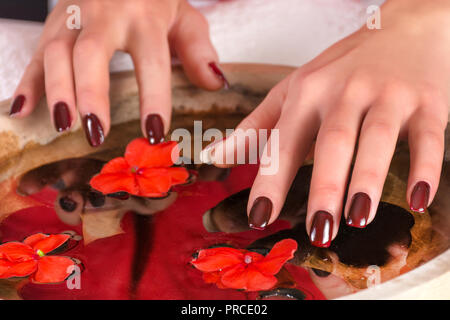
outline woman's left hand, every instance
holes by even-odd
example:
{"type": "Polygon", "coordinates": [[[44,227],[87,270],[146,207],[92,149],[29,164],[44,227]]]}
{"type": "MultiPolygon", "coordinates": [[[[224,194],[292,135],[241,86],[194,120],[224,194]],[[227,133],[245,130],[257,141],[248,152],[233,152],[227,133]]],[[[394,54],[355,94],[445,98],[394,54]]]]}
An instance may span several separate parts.
{"type": "MultiPolygon", "coordinates": [[[[355,33],[335,44],[312,61],[298,69],[272,89],[264,101],[239,125],[239,129],[279,129],[279,145],[275,145],[271,135],[265,149],[279,152],[279,169],[275,175],[261,175],[261,168],[252,187],[248,205],[249,223],[253,228],[263,228],[277,219],[293,179],[314,145],[314,164],[307,211],[307,228],[313,245],[326,248],[337,234],[342,211],[348,224],[362,229],[374,219],[385,181],[398,138],[408,138],[410,149],[410,170],[406,197],[413,211],[423,212],[432,201],[438,187],[444,151],[444,132],[447,125],[450,76],[450,1],[391,0],[381,7],[381,30],[370,30],[365,26],[355,33]],[[354,164],[350,179],[352,159],[355,155],[354,164]]],[[[214,151],[227,144],[228,139],[215,145],[214,151]]],[[[227,153],[236,151],[226,147],[227,153]]]]}

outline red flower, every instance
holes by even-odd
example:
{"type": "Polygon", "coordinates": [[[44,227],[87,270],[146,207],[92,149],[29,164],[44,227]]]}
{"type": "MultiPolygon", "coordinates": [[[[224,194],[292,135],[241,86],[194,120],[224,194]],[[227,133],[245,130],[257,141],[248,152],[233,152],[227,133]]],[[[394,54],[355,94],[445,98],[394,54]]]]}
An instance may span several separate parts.
{"type": "Polygon", "coordinates": [[[200,250],[197,258],[191,261],[196,268],[204,272],[203,277],[206,283],[214,283],[220,288],[224,288],[243,289],[247,291],[255,291],[268,290],[274,287],[277,283],[276,275],[287,261],[293,258],[294,253],[297,249],[297,242],[291,239],[285,239],[275,244],[271,251],[265,256],[258,253],[246,250],[223,247],[200,250]]]}
{"type": "Polygon", "coordinates": [[[90,184],[92,188],[106,194],[110,194],[118,192],[126,192],[133,195],[145,197],[160,197],[166,195],[172,186],[185,183],[189,177],[189,173],[185,168],[179,167],[173,167],[172,154],[177,154],[177,143],[173,141],[152,145],[144,138],[138,138],[129,143],[126,149],[125,156],[113,159],[104,166],[100,173],[91,179],[90,184]]]}
{"type": "Polygon", "coordinates": [[[61,246],[69,240],[70,235],[64,234],[48,235],[41,233],[37,233],[26,238],[23,242],[10,242],[0,245],[0,279],[31,276],[31,280],[40,283],[55,283],[63,281],[70,275],[67,272],[69,266],[76,265],[74,261],[67,257],[55,256],[46,256],[46,254],[53,251],[61,246]]]}

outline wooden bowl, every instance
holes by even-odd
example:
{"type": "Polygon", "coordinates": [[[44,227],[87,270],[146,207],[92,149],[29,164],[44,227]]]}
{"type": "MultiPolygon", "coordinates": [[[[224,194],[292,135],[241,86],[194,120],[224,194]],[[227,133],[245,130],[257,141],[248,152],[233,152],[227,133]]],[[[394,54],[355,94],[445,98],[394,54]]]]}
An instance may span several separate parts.
{"type": "MultiPolygon", "coordinates": [[[[9,118],[7,114],[11,101],[0,102],[0,109],[5,111],[0,117],[0,183],[0,200],[11,196],[15,190],[14,180],[24,173],[48,163],[75,157],[104,155],[107,150],[110,155],[122,154],[124,145],[133,138],[141,135],[139,116],[139,97],[134,72],[115,73],[111,77],[111,106],[112,128],[106,142],[97,149],[90,147],[86,140],[78,119],[73,129],[69,133],[57,134],[51,123],[44,99],[30,118],[18,120],[9,118]]],[[[450,255],[448,235],[450,231],[450,218],[447,212],[450,208],[450,170],[448,166],[450,154],[446,152],[440,188],[434,201],[427,215],[415,215],[416,225],[411,231],[416,240],[410,249],[408,258],[415,269],[371,288],[341,297],[345,299],[450,299],[450,255]]],[[[295,69],[287,67],[252,64],[223,64],[223,70],[231,84],[231,89],[209,92],[197,88],[188,82],[181,69],[173,68],[173,108],[172,129],[184,128],[193,131],[193,120],[202,120],[203,129],[216,128],[223,130],[234,127],[261,102],[269,90],[278,82],[295,69]]],[[[407,209],[405,190],[409,163],[407,144],[399,143],[383,195],[383,200],[407,209]]],[[[0,205],[0,220],[8,214],[21,208],[21,201],[4,201],[8,205],[0,205]]],[[[450,135],[446,134],[446,141],[450,141],[450,135]]],[[[350,272],[342,269],[343,273],[350,272]]]]}

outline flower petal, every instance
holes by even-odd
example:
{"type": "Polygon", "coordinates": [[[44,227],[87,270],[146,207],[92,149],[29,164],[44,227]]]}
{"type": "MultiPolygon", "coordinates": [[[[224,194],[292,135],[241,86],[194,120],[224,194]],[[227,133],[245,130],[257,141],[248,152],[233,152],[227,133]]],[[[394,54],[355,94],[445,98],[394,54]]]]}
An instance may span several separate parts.
{"type": "Polygon", "coordinates": [[[174,163],[172,160],[172,152],[178,155],[178,149],[176,141],[170,141],[152,145],[144,138],[138,138],[129,143],[126,149],[125,158],[129,165],[133,167],[134,166],[138,168],[167,167],[171,167],[174,163]]]}
{"type": "Polygon", "coordinates": [[[229,288],[238,289],[242,289],[248,291],[255,291],[268,290],[272,288],[277,284],[277,280],[274,276],[270,275],[265,275],[255,268],[250,265],[246,267],[242,265],[239,265],[223,272],[221,280],[222,285],[229,288]]]}
{"type": "Polygon", "coordinates": [[[40,250],[45,254],[49,253],[53,251],[65,243],[70,239],[70,235],[66,234],[57,234],[53,235],[43,235],[47,237],[40,239],[42,240],[34,241],[36,240],[30,237],[36,236],[34,235],[29,237],[24,240],[24,243],[26,243],[33,247],[34,250],[40,250]]]}
{"type": "Polygon", "coordinates": [[[166,168],[150,168],[148,169],[141,169],[139,174],[136,175],[137,183],[139,187],[139,195],[145,197],[159,197],[165,194],[170,190],[171,184],[171,179],[168,173],[166,168]]]}
{"type": "Polygon", "coordinates": [[[166,169],[167,170],[167,174],[170,176],[171,180],[171,186],[175,185],[182,184],[186,183],[189,177],[189,173],[187,169],[183,167],[175,167],[166,169]]]}
{"type": "Polygon", "coordinates": [[[32,260],[35,254],[34,250],[29,246],[25,244],[18,242],[10,242],[0,245],[0,259],[4,259],[13,262],[22,262],[32,260]]]}
{"type": "Polygon", "coordinates": [[[15,277],[23,277],[28,276],[36,271],[37,267],[37,260],[30,260],[23,262],[16,263],[5,260],[0,260],[0,279],[5,279],[15,277]]]}
{"type": "Polygon", "coordinates": [[[57,256],[46,256],[39,259],[37,268],[37,272],[32,276],[32,281],[40,283],[56,283],[61,282],[67,279],[71,275],[68,271],[69,266],[75,265],[75,262],[69,258],[65,257],[57,256]]]}
{"type": "Polygon", "coordinates": [[[221,282],[221,276],[220,272],[206,272],[204,273],[203,274],[203,281],[204,279],[205,283],[209,283],[216,284],[217,287],[221,289],[225,289],[228,288],[224,286],[221,282]]]}
{"type": "Polygon", "coordinates": [[[100,173],[102,174],[111,173],[127,173],[130,171],[130,167],[125,158],[124,157],[120,157],[111,160],[103,166],[103,167],[100,173]]]}
{"type": "Polygon", "coordinates": [[[223,270],[223,269],[238,265],[243,263],[244,255],[241,250],[236,249],[227,247],[218,247],[220,248],[205,249],[199,251],[197,259],[192,260],[191,263],[199,270],[205,272],[210,272],[223,270]]]}
{"type": "Polygon", "coordinates": [[[297,241],[290,239],[284,239],[274,245],[270,252],[261,260],[253,264],[253,266],[262,272],[267,275],[273,275],[277,274],[285,263],[289,260],[293,258],[294,254],[297,249],[297,241]]]}
{"type": "Polygon", "coordinates": [[[105,194],[109,194],[119,192],[127,192],[135,195],[139,193],[139,188],[136,182],[135,176],[130,173],[101,173],[91,178],[90,184],[92,188],[105,194]]]}
{"type": "Polygon", "coordinates": [[[25,244],[31,246],[29,247],[33,247],[33,245],[41,240],[42,240],[48,237],[48,235],[43,233],[38,233],[31,235],[24,239],[23,242],[25,244]]]}

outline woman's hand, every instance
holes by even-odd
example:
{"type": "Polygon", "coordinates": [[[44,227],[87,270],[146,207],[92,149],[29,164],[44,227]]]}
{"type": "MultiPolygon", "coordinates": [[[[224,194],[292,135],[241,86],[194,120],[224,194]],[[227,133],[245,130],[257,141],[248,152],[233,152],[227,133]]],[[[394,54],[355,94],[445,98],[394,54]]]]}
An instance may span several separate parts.
{"type": "Polygon", "coordinates": [[[131,54],[135,67],[140,94],[141,122],[142,130],[152,143],[160,142],[169,128],[171,115],[171,52],[180,59],[189,78],[196,85],[211,90],[217,90],[227,83],[217,65],[218,57],[209,39],[208,24],[204,17],[184,0],[60,0],[47,19],[44,30],[37,49],[15,93],[10,115],[19,118],[26,117],[32,112],[45,90],[52,120],[58,132],[69,130],[73,126],[77,110],[81,116],[88,140],[93,147],[102,144],[110,129],[109,90],[109,62],[114,52],[120,50],[131,54]],[[65,12],[69,5],[79,5],[81,16],[81,30],[72,30],[66,27],[66,22],[70,15],[65,12]]]}
{"type": "MultiPolygon", "coordinates": [[[[319,247],[327,247],[337,234],[342,211],[348,224],[362,229],[374,219],[398,137],[408,137],[411,159],[407,195],[412,210],[423,212],[432,200],[438,187],[444,150],[444,131],[447,125],[450,76],[450,1],[390,0],[381,9],[381,30],[370,30],[365,27],[334,45],[312,61],[297,70],[271,90],[266,99],[237,127],[243,129],[279,129],[280,143],[276,146],[271,136],[265,148],[272,151],[279,151],[279,171],[273,175],[258,174],[252,188],[248,203],[249,223],[255,228],[263,228],[277,218],[285,200],[286,195],[298,169],[314,145],[314,164],[307,211],[307,227],[312,243],[319,247]],[[355,155],[355,160],[350,179],[351,163],[355,155]],[[344,199],[349,178],[346,204],[344,199]]],[[[214,151],[225,145],[226,153],[235,151],[227,147],[228,139],[215,145],[214,151]]]]}

